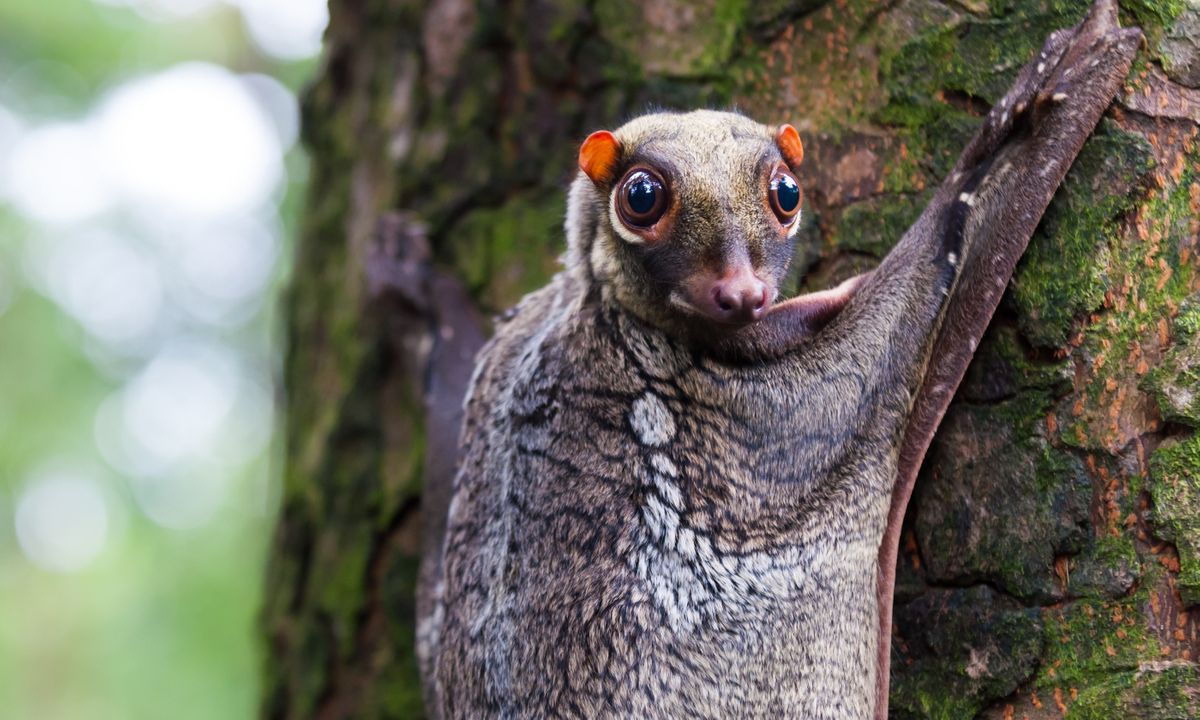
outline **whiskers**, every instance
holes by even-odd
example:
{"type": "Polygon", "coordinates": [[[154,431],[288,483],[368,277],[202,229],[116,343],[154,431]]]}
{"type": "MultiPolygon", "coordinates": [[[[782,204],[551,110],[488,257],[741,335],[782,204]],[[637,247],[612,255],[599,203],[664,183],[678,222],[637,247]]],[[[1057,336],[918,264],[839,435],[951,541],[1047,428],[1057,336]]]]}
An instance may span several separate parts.
{"type": "Polygon", "coordinates": [[[686,313],[706,318],[706,314],[699,308],[684,298],[678,290],[674,290],[669,294],[668,299],[669,304],[678,309],[682,310],[686,313]]]}

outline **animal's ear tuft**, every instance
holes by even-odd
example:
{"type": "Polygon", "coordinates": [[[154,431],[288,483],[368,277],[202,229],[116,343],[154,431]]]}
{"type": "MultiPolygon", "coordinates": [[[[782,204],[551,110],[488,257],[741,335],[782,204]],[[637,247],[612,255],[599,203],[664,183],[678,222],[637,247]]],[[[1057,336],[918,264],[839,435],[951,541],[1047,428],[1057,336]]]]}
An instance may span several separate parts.
{"type": "Polygon", "coordinates": [[[776,134],[776,144],[789,168],[796,172],[802,162],[804,154],[802,142],[795,128],[788,124],[782,124],[776,134]]]}
{"type": "Polygon", "coordinates": [[[620,148],[620,144],[611,132],[603,130],[591,133],[586,139],[580,149],[578,159],[579,168],[597,185],[606,185],[614,180],[620,148]]]}

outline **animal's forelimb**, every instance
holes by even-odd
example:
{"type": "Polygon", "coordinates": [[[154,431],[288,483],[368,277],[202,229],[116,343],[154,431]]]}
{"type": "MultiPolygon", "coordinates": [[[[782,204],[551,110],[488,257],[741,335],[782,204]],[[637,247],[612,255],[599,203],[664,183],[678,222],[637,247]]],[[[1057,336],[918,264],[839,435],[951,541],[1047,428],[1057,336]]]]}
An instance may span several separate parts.
{"type": "MultiPolygon", "coordinates": [[[[928,363],[917,388],[914,407],[902,440],[898,474],[879,560],[880,628],[877,718],[886,718],[893,586],[900,529],[915,478],[930,441],[1023,252],[1057,187],[1128,73],[1141,38],[1138,28],[1119,29],[1115,0],[1098,0],[1085,20],[1074,29],[1056,31],[1047,40],[1041,53],[1024,67],[1010,91],[993,108],[929,208],[902,242],[936,242],[938,247],[923,247],[920,254],[959,268],[951,277],[940,321],[928,347],[928,363]],[[974,189],[963,184],[978,181],[974,189]]],[[[876,275],[886,274],[886,261],[876,275]]]]}

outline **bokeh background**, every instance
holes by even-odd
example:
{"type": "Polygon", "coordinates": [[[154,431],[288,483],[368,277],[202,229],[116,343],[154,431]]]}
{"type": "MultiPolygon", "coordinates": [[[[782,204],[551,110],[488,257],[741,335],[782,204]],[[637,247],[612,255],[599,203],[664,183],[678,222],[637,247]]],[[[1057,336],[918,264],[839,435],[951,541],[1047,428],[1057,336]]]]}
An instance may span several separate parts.
{"type": "Polygon", "coordinates": [[[290,232],[305,185],[306,161],[297,144],[297,94],[313,71],[327,17],[325,0],[17,0],[0,3],[0,617],[0,718],[76,719],[249,718],[257,708],[259,652],[255,641],[264,552],[276,504],[279,329],[277,299],[287,277],[290,232]]]}

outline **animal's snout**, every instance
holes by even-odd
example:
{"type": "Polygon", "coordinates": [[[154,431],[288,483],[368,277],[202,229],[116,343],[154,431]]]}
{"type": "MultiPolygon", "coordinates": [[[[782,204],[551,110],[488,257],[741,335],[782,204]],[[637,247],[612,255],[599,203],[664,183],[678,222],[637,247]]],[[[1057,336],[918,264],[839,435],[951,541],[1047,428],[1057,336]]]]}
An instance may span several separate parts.
{"type": "Polygon", "coordinates": [[[712,282],[700,307],[715,320],[727,323],[748,323],[759,319],[765,314],[770,302],[770,295],[767,285],[755,275],[751,269],[745,267],[729,272],[712,282]]]}

